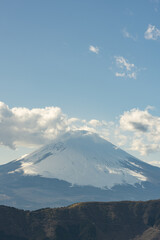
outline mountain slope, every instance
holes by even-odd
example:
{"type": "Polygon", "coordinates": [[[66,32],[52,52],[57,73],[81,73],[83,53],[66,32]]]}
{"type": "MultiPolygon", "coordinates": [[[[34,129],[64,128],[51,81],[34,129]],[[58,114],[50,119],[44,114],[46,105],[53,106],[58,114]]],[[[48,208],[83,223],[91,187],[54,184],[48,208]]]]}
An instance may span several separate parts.
{"type": "Polygon", "coordinates": [[[92,186],[102,188],[110,188],[117,184],[130,184],[134,185],[137,183],[142,183],[145,181],[158,181],[154,174],[150,173],[150,167],[146,164],[118,148],[109,142],[101,138],[96,134],[83,131],[69,133],[47,145],[26,157],[23,158],[18,161],[21,165],[18,169],[8,172],[11,174],[17,172],[21,172],[25,175],[39,175],[48,178],[55,178],[69,182],[73,185],[88,186],[92,186]]]}
{"type": "Polygon", "coordinates": [[[137,159],[95,134],[84,131],[77,131],[68,133],[64,135],[33,153],[15,161],[0,166],[0,204],[3,204],[28,209],[32,209],[50,206],[50,207],[63,206],[76,202],[85,201],[100,201],[123,200],[143,200],[159,198],[160,180],[160,168],[152,166],[137,159]]]}
{"type": "Polygon", "coordinates": [[[92,240],[109,240],[113,239],[120,240],[153,240],[160,239],[160,200],[155,201],[143,202],[131,202],[87,203],[81,203],[72,205],[68,207],[52,209],[43,209],[32,212],[19,210],[12,208],[0,206],[0,239],[11,240],[17,239],[22,240],[85,240],[83,239],[92,240]]]}

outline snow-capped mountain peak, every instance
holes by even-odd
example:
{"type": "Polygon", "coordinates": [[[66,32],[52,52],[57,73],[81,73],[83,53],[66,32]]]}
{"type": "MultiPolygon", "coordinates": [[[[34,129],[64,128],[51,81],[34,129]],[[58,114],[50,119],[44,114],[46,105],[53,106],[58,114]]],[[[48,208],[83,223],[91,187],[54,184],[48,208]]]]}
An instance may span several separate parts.
{"type": "Polygon", "coordinates": [[[13,171],[21,172],[25,175],[39,175],[46,178],[54,178],[68,182],[74,185],[84,186],[88,185],[101,188],[111,188],[118,184],[129,184],[133,185],[147,181],[148,177],[143,168],[144,163],[125,152],[104,139],[103,139],[96,134],[85,131],[76,131],[67,133],[53,141],[49,144],[32,153],[25,157],[20,159],[20,167],[13,171]]]}

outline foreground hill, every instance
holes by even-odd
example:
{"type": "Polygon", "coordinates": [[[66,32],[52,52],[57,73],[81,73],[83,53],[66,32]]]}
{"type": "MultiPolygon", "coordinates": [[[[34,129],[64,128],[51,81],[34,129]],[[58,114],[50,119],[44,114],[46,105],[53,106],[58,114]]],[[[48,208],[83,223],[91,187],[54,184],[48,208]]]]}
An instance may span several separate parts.
{"type": "Polygon", "coordinates": [[[153,200],[155,201],[141,202],[112,202],[104,203],[100,202],[80,203],[72,205],[68,207],[49,209],[50,208],[34,211],[28,211],[18,210],[14,208],[4,206],[0,206],[0,239],[3,240],[114,240],[156,240],[160,239],[160,200],[153,200]]]}
{"type": "Polygon", "coordinates": [[[136,200],[147,200],[160,198],[160,168],[152,166],[134,157],[97,135],[86,131],[70,132],[56,139],[49,144],[26,156],[4,165],[0,165],[0,205],[7,205],[19,208],[33,210],[45,207],[53,207],[66,206],[77,202],[100,201],[136,200]]]}

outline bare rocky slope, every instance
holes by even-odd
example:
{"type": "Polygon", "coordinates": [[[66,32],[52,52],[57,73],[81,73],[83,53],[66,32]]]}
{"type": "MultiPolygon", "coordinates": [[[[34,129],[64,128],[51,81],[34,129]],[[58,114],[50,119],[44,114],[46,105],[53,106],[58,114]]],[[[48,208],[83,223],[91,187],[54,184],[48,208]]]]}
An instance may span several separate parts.
{"type": "Polygon", "coordinates": [[[107,202],[109,203],[99,202],[79,203],[66,207],[50,209],[51,208],[42,209],[34,211],[26,211],[4,206],[0,206],[0,239],[3,240],[114,240],[156,240],[160,239],[160,200],[153,200],[155,201],[141,202],[107,202]]]}

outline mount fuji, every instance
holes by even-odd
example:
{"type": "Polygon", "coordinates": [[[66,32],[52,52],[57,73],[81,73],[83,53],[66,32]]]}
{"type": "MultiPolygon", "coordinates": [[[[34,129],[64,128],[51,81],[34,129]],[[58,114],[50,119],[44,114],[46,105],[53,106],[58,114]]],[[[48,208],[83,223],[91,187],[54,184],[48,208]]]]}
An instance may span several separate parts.
{"type": "Polygon", "coordinates": [[[160,168],[145,163],[125,152],[96,134],[85,131],[76,131],[67,133],[53,141],[49,144],[30,154],[21,158],[0,166],[0,204],[12,206],[25,209],[36,209],[44,207],[50,207],[65,206],[76,202],[93,201],[138,200],[144,200],[160,198],[160,168]]]}

